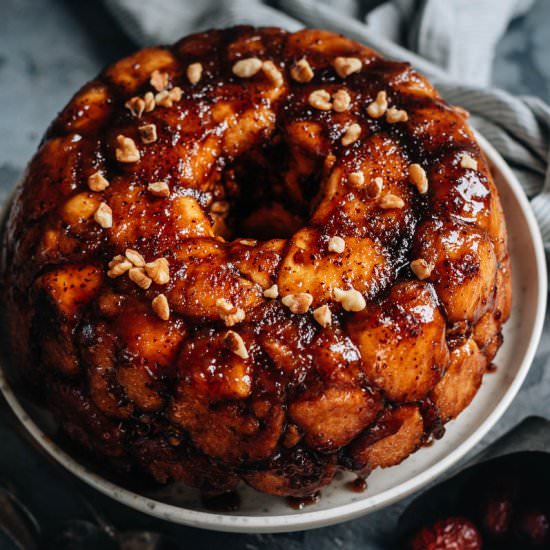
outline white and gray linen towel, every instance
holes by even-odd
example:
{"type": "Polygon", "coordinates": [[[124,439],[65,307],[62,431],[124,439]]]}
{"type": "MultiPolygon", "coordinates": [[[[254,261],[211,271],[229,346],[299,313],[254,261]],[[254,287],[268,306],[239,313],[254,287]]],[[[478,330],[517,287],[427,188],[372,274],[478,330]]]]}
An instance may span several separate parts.
{"type": "Polygon", "coordinates": [[[528,197],[540,226],[546,249],[550,253],[550,107],[539,99],[532,97],[517,97],[491,87],[489,82],[495,46],[512,19],[526,12],[534,0],[206,0],[105,0],[105,4],[132,38],[141,45],[171,42],[187,34],[210,28],[242,24],[279,26],[293,31],[306,26],[335,31],[367,44],[388,57],[407,61],[431,79],[448,102],[465,107],[472,115],[471,122],[495,147],[513,168],[528,197]]]}

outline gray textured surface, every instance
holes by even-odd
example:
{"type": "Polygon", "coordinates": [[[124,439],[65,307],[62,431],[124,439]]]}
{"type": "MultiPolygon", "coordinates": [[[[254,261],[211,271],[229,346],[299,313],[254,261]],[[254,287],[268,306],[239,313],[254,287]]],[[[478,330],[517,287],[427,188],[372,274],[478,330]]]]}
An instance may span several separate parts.
{"type": "MultiPolygon", "coordinates": [[[[134,47],[123,35],[97,2],[75,2],[56,0],[0,0],[0,200],[8,193],[36,148],[45,128],[80,85],[90,79],[106,64],[131,51],[134,47]]],[[[67,484],[56,466],[50,465],[40,456],[16,433],[16,424],[4,406],[0,406],[0,478],[9,478],[20,487],[26,498],[45,520],[50,520],[86,514],[76,496],[76,485],[121,527],[151,526],[170,532],[195,549],[226,547],[254,550],[280,547],[289,550],[304,548],[319,550],[339,548],[385,548],[385,534],[399,514],[401,505],[365,518],[334,527],[295,535],[257,536],[222,535],[171,526],[133,514],[79,485],[67,484]],[[378,547],[368,543],[377,532],[380,540],[378,547]]],[[[550,103],[550,1],[538,0],[529,15],[513,22],[508,33],[499,46],[494,68],[494,83],[514,93],[537,95],[550,103]]],[[[550,394],[550,373],[539,360],[535,364],[519,397],[487,440],[492,440],[529,413],[545,415],[550,394]]],[[[549,348],[547,325],[542,346],[549,348]]]]}

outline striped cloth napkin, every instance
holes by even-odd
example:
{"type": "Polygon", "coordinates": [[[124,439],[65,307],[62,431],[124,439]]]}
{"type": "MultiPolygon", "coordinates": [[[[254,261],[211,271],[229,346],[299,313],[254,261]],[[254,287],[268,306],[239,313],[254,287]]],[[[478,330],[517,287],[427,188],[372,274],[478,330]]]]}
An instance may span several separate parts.
{"type": "Polygon", "coordinates": [[[532,208],[539,223],[546,249],[550,252],[550,107],[539,99],[532,97],[517,97],[491,87],[489,82],[495,46],[512,19],[526,12],[534,0],[275,0],[270,2],[257,0],[104,0],[105,4],[132,38],[141,45],[172,42],[187,34],[214,27],[223,27],[239,24],[279,26],[293,31],[306,26],[335,31],[362,42],[389,57],[407,61],[431,79],[448,102],[462,106],[472,113],[471,123],[496,148],[512,167],[531,202],[532,208]]]}

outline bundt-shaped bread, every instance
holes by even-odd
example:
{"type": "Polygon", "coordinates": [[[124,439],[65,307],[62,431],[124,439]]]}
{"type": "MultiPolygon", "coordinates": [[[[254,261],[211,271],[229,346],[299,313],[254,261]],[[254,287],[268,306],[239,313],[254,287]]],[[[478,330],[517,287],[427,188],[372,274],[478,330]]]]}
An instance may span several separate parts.
{"type": "Polygon", "coordinates": [[[171,47],[147,48],[112,65],[79,92],[51,125],[15,196],[5,230],[3,268],[8,321],[18,368],[38,387],[68,435],[98,456],[122,468],[149,473],[160,482],[178,479],[211,493],[233,489],[241,479],[267,494],[308,496],[330,482],[339,467],[366,474],[374,468],[398,464],[469,404],[501,342],[500,328],[509,315],[511,290],[505,225],[497,191],[485,160],[461,110],[445,104],[433,87],[407,64],[387,61],[365,46],[326,31],[305,30],[291,34],[276,28],[237,27],[189,36],[171,47]]]}

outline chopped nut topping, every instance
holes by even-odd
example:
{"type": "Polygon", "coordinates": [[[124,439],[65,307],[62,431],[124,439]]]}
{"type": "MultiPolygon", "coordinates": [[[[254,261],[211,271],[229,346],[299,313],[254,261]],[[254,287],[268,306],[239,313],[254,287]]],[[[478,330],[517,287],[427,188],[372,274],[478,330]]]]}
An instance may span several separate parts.
{"type": "Polygon", "coordinates": [[[404,110],[400,110],[395,107],[390,107],[386,112],[386,121],[391,124],[399,122],[406,122],[408,119],[408,113],[404,110]]]}
{"type": "Polygon", "coordinates": [[[170,194],[170,189],[167,183],[163,181],[159,181],[157,182],[149,183],[147,187],[148,192],[155,196],[160,197],[168,197],[170,194]]]}
{"type": "Polygon", "coordinates": [[[169,90],[163,90],[155,95],[155,103],[159,106],[168,108],[172,107],[174,102],[180,101],[182,97],[182,92],[181,88],[177,86],[169,90]]]}
{"type": "Polygon", "coordinates": [[[152,262],[146,263],[144,267],[146,273],[156,284],[163,285],[169,283],[170,278],[169,264],[167,258],[161,257],[163,258],[158,258],[152,262]]]}
{"type": "Polygon", "coordinates": [[[157,132],[155,124],[147,124],[138,127],[142,143],[147,144],[154,143],[157,139],[157,132]]]}
{"type": "Polygon", "coordinates": [[[225,298],[220,298],[216,300],[216,307],[221,318],[224,321],[225,325],[229,327],[241,322],[245,319],[245,314],[244,310],[235,306],[225,298]]]}
{"type": "Polygon", "coordinates": [[[386,91],[378,91],[375,101],[370,104],[367,108],[367,112],[369,116],[376,119],[381,117],[385,114],[388,107],[387,96],[386,91]]]}
{"type": "Polygon", "coordinates": [[[168,73],[155,70],[151,73],[150,82],[151,86],[158,92],[165,90],[168,85],[169,81],[169,77],[168,73]]]}
{"type": "Polygon", "coordinates": [[[106,189],[110,185],[107,179],[98,171],[94,172],[96,173],[91,174],[88,178],[87,182],[89,189],[95,192],[100,192],[106,189]]]}
{"type": "Polygon", "coordinates": [[[192,85],[196,84],[201,80],[203,68],[201,62],[196,62],[191,64],[187,67],[186,74],[189,81],[192,85]]]}
{"type": "Polygon", "coordinates": [[[433,270],[434,266],[423,259],[419,258],[410,262],[410,267],[412,271],[417,277],[418,279],[423,280],[429,277],[433,270]]]}
{"type": "Polygon", "coordinates": [[[111,278],[115,278],[121,276],[130,269],[131,269],[133,264],[125,257],[121,255],[117,255],[108,264],[109,269],[106,274],[111,278]]]}
{"type": "Polygon", "coordinates": [[[308,98],[308,102],[310,106],[316,109],[324,111],[329,111],[332,107],[331,98],[329,93],[326,90],[320,89],[311,92],[308,98]]]}
{"type": "Polygon", "coordinates": [[[420,194],[425,194],[428,190],[428,181],[427,176],[425,171],[420,164],[414,163],[409,166],[409,177],[411,181],[415,186],[420,194]]]}
{"type": "Polygon", "coordinates": [[[145,110],[145,100],[138,96],[132,98],[125,103],[125,107],[131,112],[131,114],[137,118],[140,118],[145,110]]]}
{"type": "Polygon", "coordinates": [[[478,164],[476,160],[469,155],[468,154],[464,154],[461,158],[460,162],[460,166],[463,168],[468,169],[477,170],[478,166],[478,164]]]}
{"type": "Polygon", "coordinates": [[[341,304],[344,310],[352,312],[356,312],[365,309],[366,305],[366,301],[361,293],[353,288],[346,290],[335,288],[333,292],[334,299],[341,304]]]}
{"type": "Polygon", "coordinates": [[[302,314],[307,312],[313,301],[313,296],[308,293],[297,293],[295,294],[290,294],[283,297],[282,300],[283,305],[289,308],[292,313],[297,314],[302,314]]]}
{"type": "Polygon", "coordinates": [[[121,135],[119,135],[116,137],[118,146],[115,151],[116,158],[119,162],[126,163],[131,163],[136,162],[140,160],[140,153],[136,146],[134,140],[128,137],[121,135]]]}
{"type": "Polygon", "coordinates": [[[226,201],[216,201],[211,204],[210,209],[211,212],[219,214],[224,214],[228,212],[230,207],[229,203],[226,201]]]}
{"type": "Polygon", "coordinates": [[[356,123],[352,123],[345,131],[343,137],[342,135],[341,141],[342,145],[347,146],[355,142],[359,139],[362,130],[360,125],[356,123]]]}
{"type": "Polygon", "coordinates": [[[272,286],[265,290],[264,290],[263,294],[265,298],[271,299],[275,299],[278,297],[279,293],[278,286],[277,284],[273,284],[272,286]]]}
{"type": "Polygon", "coordinates": [[[282,73],[272,61],[264,61],[262,65],[262,70],[264,73],[277,88],[283,85],[284,81],[282,73]]]}
{"type": "Polygon", "coordinates": [[[364,185],[365,178],[363,172],[357,171],[358,172],[354,172],[349,175],[349,182],[355,187],[360,187],[364,185]]]}
{"type": "Polygon", "coordinates": [[[228,349],[236,355],[243,359],[248,359],[249,355],[243,340],[241,336],[237,333],[231,330],[224,335],[223,342],[227,349],[228,349]]]}
{"type": "Polygon", "coordinates": [[[152,279],[147,276],[143,267],[133,267],[128,271],[128,275],[131,281],[133,282],[141,288],[146,290],[150,287],[152,283],[152,279]]]}
{"type": "Polygon", "coordinates": [[[404,201],[399,197],[393,194],[387,194],[379,198],[378,204],[380,208],[385,209],[400,209],[404,207],[404,201]]]}
{"type": "Polygon", "coordinates": [[[94,214],[94,219],[101,227],[106,229],[112,227],[112,209],[104,202],[102,202],[97,209],[94,214]]]}
{"type": "Polygon", "coordinates": [[[359,72],[362,68],[362,62],[359,58],[355,57],[336,57],[333,62],[333,66],[338,75],[342,78],[344,78],[354,73],[359,72]]]}
{"type": "Polygon", "coordinates": [[[300,83],[306,83],[312,80],[314,73],[308,61],[304,57],[294,64],[290,70],[290,74],[292,78],[296,81],[300,83]]]}
{"type": "Polygon", "coordinates": [[[333,103],[333,107],[334,111],[339,112],[344,112],[348,110],[351,104],[351,98],[349,94],[346,90],[341,89],[336,92],[332,95],[333,103]]]}
{"type": "Polygon", "coordinates": [[[237,76],[241,78],[250,78],[258,73],[262,68],[263,64],[261,60],[256,57],[251,57],[249,58],[241,59],[234,64],[232,68],[232,72],[237,76]]]}
{"type": "Polygon", "coordinates": [[[313,312],[313,316],[316,322],[324,328],[329,327],[332,323],[332,314],[330,309],[326,304],[317,308],[313,312]]]}
{"type": "Polygon", "coordinates": [[[155,97],[153,93],[149,91],[145,93],[144,98],[145,108],[145,112],[149,112],[153,111],[156,105],[155,101],[155,97]]]}
{"type": "Polygon", "coordinates": [[[257,244],[257,240],[249,239],[240,239],[238,242],[243,245],[246,246],[254,246],[257,244]]]}
{"type": "Polygon", "coordinates": [[[377,177],[372,180],[367,187],[367,194],[370,198],[375,199],[379,197],[383,188],[383,180],[381,177],[377,177]]]}
{"type": "Polygon", "coordinates": [[[168,301],[164,294],[159,294],[153,299],[151,304],[152,308],[155,313],[160,319],[165,321],[169,320],[170,314],[170,309],[168,301]]]}
{"type": "Polygon", "coordinates": [[[338,236],[334,236],[329,239],[328,244],[328,248],[329,252],[339,253],[339,254],[344,252],[346,244],[344,239],[338,236]]]}
{"type": "Polygon", "coordinates": [[[125,255],[128,260],[136,267],[144,267],[146,262],[144,258],[140,253],[133,249],[126,249],[125,251],[125,255]]]}

